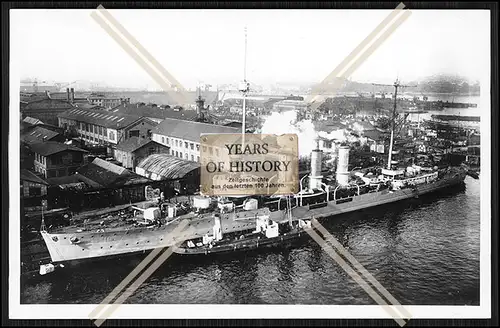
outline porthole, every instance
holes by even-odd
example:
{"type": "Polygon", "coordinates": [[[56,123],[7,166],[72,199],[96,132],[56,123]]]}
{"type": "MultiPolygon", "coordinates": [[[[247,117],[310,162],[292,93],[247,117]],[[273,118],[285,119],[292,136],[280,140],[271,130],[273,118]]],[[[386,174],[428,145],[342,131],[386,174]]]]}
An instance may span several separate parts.
{"type": "Polygon", "coordinates": [[[109,247],[112,248],[112,245],[109,247]]]}
{"type": "Polygon", "coordinates": [[[127,242],[126,246],[130,245],[128,244],[127,242]]]}

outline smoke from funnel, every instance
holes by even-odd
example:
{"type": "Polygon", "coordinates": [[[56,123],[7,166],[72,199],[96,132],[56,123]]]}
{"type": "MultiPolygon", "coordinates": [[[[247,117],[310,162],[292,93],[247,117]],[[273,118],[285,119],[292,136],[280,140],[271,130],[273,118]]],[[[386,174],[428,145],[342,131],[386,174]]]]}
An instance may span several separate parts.
{"type": "Polygon", "coordinates": [[[266,118],[261,130],[261,133],[266,134],[274,134],[278,135],[290,133],[297,134],[298,138],[299,157],[309,157],[316,145],[315,140],[317,136],[314,126],[311,120],[306,120],[297,122],[297,111],[288,111],[280,113],[275,112],[266,118]]]}

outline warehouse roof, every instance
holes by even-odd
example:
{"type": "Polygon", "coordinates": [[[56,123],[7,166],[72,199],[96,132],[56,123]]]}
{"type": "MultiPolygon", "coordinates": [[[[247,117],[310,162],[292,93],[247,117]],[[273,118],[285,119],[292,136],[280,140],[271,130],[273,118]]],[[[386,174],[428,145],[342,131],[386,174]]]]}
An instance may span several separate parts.
{"type": "Polygon", "coordinates": [[[142,116],[152,118],[160,119],[171,118],[185,120],[194,120],[197,116],[197,112],[194,110],[187,110],[183,109],[177,110],[170,108],[161,108],[157,106],[139,104],[130,104],[122,104],[112,109],[111,113],[117,113],[129,115],[142,116]]]}
{"type": "Polygon", "coordinates": [[[107,188],[114,187],[114,188],[119,187],[137,184],[147,183],[150,180],[132,172],[122,167],[98,158],[97,158],[89,164],[82,167],[78,170],[78,173],[95,182],[107,188]]]}
{"type": "Polygon", "coordinates": [[[138,164],[137,168],[141,168],[148,172],[157,174],[165,179],[180,179],[195,170],[199,170],[200,164],[196,162],[184,160],[170,155],[164,154],[154,154],[149,156],[143,160],[138,164]]]}
{"type": "Polygon", "coordinates": [[[47,181],[52,186],[58,186],[62,189],[78,186],[83,187],[82,183],[83,185],[84,183],[87,189],[94,188],[103,188],[103,186],[92,180],[91,180],[84,176],[76,172],[75,174],[68,176],[48,178],[47,181]]]}
{"type": "Polygon", "coordinates": [[[27,181],[39,184],[48,185],[48,182],[37,176],[37,175],[30,171],[25,169],[21,169],[20,178],[20,180],[25,181],[27,181]]]}
{"type": "Polygon", "coordinates": [[[38,110],[49,109],[53,110],[55,109],[62,110],[74,107],[68,102],[64,100],[54,99],[41,99],[33,101],[27,103],[22,109],[26,111],[31,110],[38,110]]]}
{"type": "Polygon", "coordinates": [[[56,132],[51,130],[46,129],[40,126],[36,126],[32,129],[31,129],[27,132],[21,134],[21,140],[29,144],[36,143],[44,142],[45,141],[49,141],[55,137],[59,135],[60,134],[56,132]]]}
{"type": "Polygon", "coordinates": [[[151,143],[160,145],[162,145],[158,143],[149,139],[136,137],[131,137],[119,143],[116,147],[116,149],[121,150],[127,152],[133,152],[140,148],[147,145],[151,143]]]}
{"type": "Polygon", "coordinates": [[[87,151],[76,147],[74,146],[52,141],[47,141],[49,142],[37,143],[30,146],[32,151],[39,154],[43,156],[47,156],[64,151],[71,151],[82,152],[87,153],[87,151]]]}
{"type": "Polygon", "coordinates": [[[26,116],[23,120],[23,122],[33,125],[42,124],[44,123],[40,120],[39,119],[27,116],[27,118],[26,116]]]}
{"type": "Polygon", "coordinates": [[[126,114],[97,110],[78,108],[74,108],[76,109],[71,109],[58,115],[58,117],[101,126],[108,128],[119,129],[124,128],[135,122],[141,118],[141,116],[135,115],[126,115],[126,114]]]}
{"type": "Polygon", "coordinates": [[[208,134],[215,133],[213,134],[232,133],[239,133],[242,131],[237,128],[211,124],[188,121],[173,119],[164,119],[152,132],[152,133],[198,142],[200,141],[200,134],[208,134]]]}

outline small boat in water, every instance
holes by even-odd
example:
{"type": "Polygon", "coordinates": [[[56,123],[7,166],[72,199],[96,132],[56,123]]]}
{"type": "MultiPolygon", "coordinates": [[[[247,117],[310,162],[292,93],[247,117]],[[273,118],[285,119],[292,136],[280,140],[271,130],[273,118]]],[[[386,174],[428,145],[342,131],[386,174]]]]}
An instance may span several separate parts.
{"type": "Polygon", "coordinates": [[[173,247],[173,252],[182,255],[205,255],[217,253],[225,253],[239,251],[245,251],[263,248],[274,247],[286,245],[302,236],[307,236],[306,229],[311,227],[311,221],[298,220],[282,222],[277,222],[270,219],[268,215],[264,215],[256,216],[256,225],[255,229],[230,233],[223,236],[219,218],[216,214],[214,217],[213,235],[206,234],[200,238],[197,238],[184,241],[181,245],[173,247]]]}

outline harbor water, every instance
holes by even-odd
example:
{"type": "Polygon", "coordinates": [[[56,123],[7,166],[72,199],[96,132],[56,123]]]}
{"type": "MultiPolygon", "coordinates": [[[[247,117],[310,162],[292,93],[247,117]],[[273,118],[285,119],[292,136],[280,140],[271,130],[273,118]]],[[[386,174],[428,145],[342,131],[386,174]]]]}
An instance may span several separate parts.
{"type": "MultiPolygon", "coordinates": [[[[467,177],[463,186],[391,204],[320,220],[324,227],[403,305],[479,305],[480,181],[467,177]]],[[[125,303],[136,304],[307,304],[362,305],[376,304],[364,290],[326,253],[311,238],[307,237],[292,247],[197,258],[173,254],[125,303]]],[[[68,266],[54,273],[32,280],[23,281],[21,285],[21,302],[27,304],[99,304],[142,260],[146,254],[68,266]]]]}

